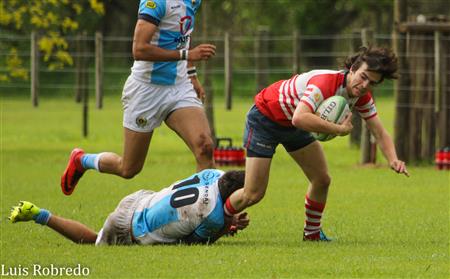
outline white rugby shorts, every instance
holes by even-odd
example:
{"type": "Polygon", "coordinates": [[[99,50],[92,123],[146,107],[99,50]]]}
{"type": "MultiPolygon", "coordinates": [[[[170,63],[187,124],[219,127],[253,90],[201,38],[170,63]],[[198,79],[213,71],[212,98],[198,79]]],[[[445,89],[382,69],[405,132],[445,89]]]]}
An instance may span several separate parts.
{"type": "Polygon", "coordinates": [[[143,82],[136,80],[131,74],[125,83],[122,95],[123,112],[123,125],[124,127],[137,132],[150,132],[159,126],[166,120],[170,113],[178,109],[186,107],[203,107],[202,104],[189,80],[184,83],[170,86],[158,85],[143,82]]]}
{"type": "Polygon", "coordinates": [[[127,196],[121,200],[115,210],[109,215],[104,224],[102,229],[99,232],[95,244],[96,246],[103,245],[129,245],[133,244],[132,235],[132,228],[131,230],[133,216],[135,211],[139,204],[143,199],[147,200],[154,195],[154,192],[149,190],[140,190],[127,196]]]}

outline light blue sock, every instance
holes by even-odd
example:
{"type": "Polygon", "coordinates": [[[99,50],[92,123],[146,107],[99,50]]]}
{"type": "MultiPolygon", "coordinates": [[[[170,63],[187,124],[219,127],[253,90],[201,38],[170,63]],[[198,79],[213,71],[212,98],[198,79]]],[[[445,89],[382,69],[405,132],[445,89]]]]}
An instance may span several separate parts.
{"type": "Polygon", "coordinates": [[[47,225],[48,222],[52,214],[47,210],[45,209],[40,209],[40,213],[33,217],[36,223],[43,225],[47,225]]]}
{"type": "Polygon", "coordinates": [[[83,168],[88,169],[97,169],[98,171],[98,160],[99,154],[85,154],[81,157],[81,161],[83,168]]]}

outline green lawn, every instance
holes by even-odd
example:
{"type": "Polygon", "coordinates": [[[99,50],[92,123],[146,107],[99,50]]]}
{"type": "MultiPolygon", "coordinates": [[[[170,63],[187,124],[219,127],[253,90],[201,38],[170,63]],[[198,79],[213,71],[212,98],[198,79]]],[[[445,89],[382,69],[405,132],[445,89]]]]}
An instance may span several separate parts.
{"type": "MultiPolygon", "coordinates": [[[[1,264],[5,267],[32,267],[33,263],[47,266],[74,267],[79,264],[90,269],[90,278],[185,278],[300,278],[408,278],[412,277],[449,278],[449,172],[438,171],[431,167],[408,167],[412,177],[406,178],[389,170],[384,159],[375,167],[358,166],[359,150],[348,148],[348,138],[338,138],[324,145],[333,179],[323,224],[325,232],[337,240],[331,243],[303,243],[301,237],[304,215],[303,201],[307,183],[304,175],[280,147],[274,159],[267,195],[262,202],[248,210],[251,218],[251,226],[236,237],[222,239],[213,246],[98,247],[75,245],[47,228],[30,223],[11,225],[6,219],[10,207],[20,200],[29,200],[60,215],[78,220],[96,229],[101,227],[105,218],[125,195],[141,188],[159,189],[176,180],[191,174],[195,168],[193,157],[179,138],[165,126],[156,130],[145,167],[141,174],[131,180],[91,172],[87,173],[72,196],[66,197],[60,191],[59,180],[70,150],[77,145],[90,152],[111,151],[121,153],[122,147],[121,105],[119,96],[105,98],[104,110],[95,110],[91,104],[88,140],[81,137],[81,106],[68,99],[42,99],[39,108],[32,108],[28,99],[1,99],[1,264]]],[[[215,109],[215,121],[218,136],[232,137],[239,145],[242,137],[245,114],[251,103],[251,99],[235,99],[233,111],[225,111],[223,101],[218,99],[215,109]]],[[[378,98],[378,108],[383,121],[391,132],[394,104],[390,98],[378,98]]]]}

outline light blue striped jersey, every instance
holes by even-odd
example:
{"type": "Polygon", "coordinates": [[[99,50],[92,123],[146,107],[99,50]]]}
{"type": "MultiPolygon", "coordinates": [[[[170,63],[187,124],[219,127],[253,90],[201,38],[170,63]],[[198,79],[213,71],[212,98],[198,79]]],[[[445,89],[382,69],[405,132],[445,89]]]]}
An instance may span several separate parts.
{"type": "Polygon", "coordinates": [[[224,220],[223,203],[218,186],[218,180],[225,172],[213,169],[207,169],[193,175],[183,180],[177,182],[168,187],[144,197],[139,204],[133,216],[132,225],[133,236],[139,244],[172,243],[194,232],[199,237],[206,240],[212,237],[224,227],[224,220]]]}
{"type": "MultiPolygon", "coordinates": [[[[150,43],[159,47],[170,50],[189,49],[191,33],[193,32],[195,20],[195,14],[201,5],[201,0],[140,0],[138,18],[148,21],[158,26],[158,27],[150,43]]],[[[161,62],[139,61],[135,61],[132,70],[132,76],[141,81],[161,85],[169,85],[180,84],[187,81],[187,61],[181,61],[161,62]]]]}

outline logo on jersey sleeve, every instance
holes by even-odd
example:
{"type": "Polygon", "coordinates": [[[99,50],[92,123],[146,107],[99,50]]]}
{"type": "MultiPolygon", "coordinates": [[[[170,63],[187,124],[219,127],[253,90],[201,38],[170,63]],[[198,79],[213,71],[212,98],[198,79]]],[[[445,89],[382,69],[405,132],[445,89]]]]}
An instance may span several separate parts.
{"type": "Polygon", "coordinates": [[[156,3],[153,1],[149,0],[148,2],[147,0],[145,7],[149,8],[154,9],[157,7],[156,3]]]}
{"type": "Polygon", "coordinates": [[[317,111],[316,110],[320,104],[324,99],[322,93],[318,87],[314,85],[308,85],[307,89],[306,89],[301,98],[301,102],[302,101],[308,104],[313,111],[317,111]]]}
{"type": "Polygon", "coordinates": [[[317,92],[313,92],[313,96],[312,94],[314,101],[314,102],[318,103],[321,99],[321,95],[322,97],[321,93],[317,92]]]}

